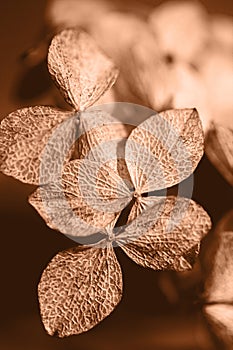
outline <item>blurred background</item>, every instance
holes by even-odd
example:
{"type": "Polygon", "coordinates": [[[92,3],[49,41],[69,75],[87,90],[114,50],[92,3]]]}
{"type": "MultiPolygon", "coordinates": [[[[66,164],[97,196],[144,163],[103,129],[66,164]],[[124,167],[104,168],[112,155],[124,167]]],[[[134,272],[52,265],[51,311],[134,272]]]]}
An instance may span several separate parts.
{"type": "MultiPolygon", "coordinates": [[[[201,311],[202,306],[198,298],[202,291],[202,285],[198,267],[181,277],[171,272],[156,272],[144,269],[138,266],[121,253],[117,252],[122,267],[124,278],[124,292],[122,302],[110,316],[89,332],[62,340],[50,337],[45,333],[40,318],[37,297],[37,287],[42,271],[53,256],[58,252],[73,246],[74,242],[47,227],[41,218],[27,202],[28,195],[34,190],[33,186],[26,185],[0,174],[0,206],[2,247],[1,252],[1,307],[0,348],[4,350],[77,350],[107,350],[111,349],[160,350],[213,350],[222,348],[209,328],[201,311]]],[[[46,67],[40,58],[43,54],[43,44],[54,30],[53,25],[45,20],[48,2],[44,0],[21,0],[0,1],[1,20],[0,25],[0,41],[1,45],[0,58],[0,92],[1,96],[0,113],[1,119],[9,113],[23,106],[42,104],[53,104],[56,89],[50,80],[46,67]],[[28,59],[29,49],[39,44],[42,48],[37,52],[33,51],[32,58],[28,59]],[[33,65],[33,59],[38,60],[39,64],[33,65]]],[[[215,225],[219,220],[232,206],[232,189],[204,155],[195,173],[193,198],[208,211],[215,225]]],[[[131,0],[117,1],[110,1],[118,9],[147,16],[154,6],[164,2],[149,0],[140,2],[131,0]]],[[[209,13],[232,14],[233,10],[232,1],[225,0],[219,1],[206,0],[202,2],[209,13]]]]}

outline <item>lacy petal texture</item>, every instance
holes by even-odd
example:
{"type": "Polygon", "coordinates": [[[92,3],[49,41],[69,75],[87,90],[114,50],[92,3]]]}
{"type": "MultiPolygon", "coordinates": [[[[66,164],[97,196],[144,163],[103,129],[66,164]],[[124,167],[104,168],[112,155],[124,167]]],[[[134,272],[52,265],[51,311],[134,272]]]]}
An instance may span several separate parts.
{"type": "Polygon", "coordinates": [[[40,185],[28,200],[44,219],[48,226],[61,232],[79,243],[81,236],[83,245],[60,253],[54,257],[43,272],[38,289],[41,316],[48,334],[63,337],[89,330],[111,313],[119,302],[122,295],[122,273],[113,248],[119,245],[127,255],[139,265],[157,270],[169,269],[183,271],[191,268],[199,251],[200,242],[209,230],[211,226],[210,218],[203,208],[190,199],[170,196],[158,197],[154,196],[154,191],[172,186],[184,180],[193,173],[203,154],[204,135],[198,113],[195,108],[168,110],[159,114],[155,113],[135,128],[124,125],[98,107],[88,109],[116,80],[117,70],[112,62],[102,54],[88,35],[75,29],[68,29],[55,36],[49,49],[48,60],[49,70],[65,99],[72,107],[72,111],[61,111],[51,107],[40,106],[25,108],[12,113],[1,122],[0,131],[1,170],[6,174],[28,183],[40,185]],[[130,212],[123,225],[117,225],[124,208],[130,208],[130,212]],[[95,243],[89,237],[98,234],[95,243]]]}
{"type": "MultiPolygon", "coordinates": [[[[51,136],[57,127],[63,122],[70,119],[67,123],[71,125],[65,128],[69,135],[60,134],[60,137],[68,137],[71,139],[65,143],[73,145],[75,141],[76,130],[75,125],[80,123],[78,111],[86,108],[90,106],[109,88],[113,85],[117,77],[118,72],[114,65],[98,48],[91,37],[87,34],[75,29],[68,29],[63,31],[54,37],[49,48],[48,61],[49,70],[60,90],[63,95],[72,107],[72,111],[63,111],[56,108],[44,106],[37,106],[20,109],[12,113],[3,119],[0,125],[0,170],[6,174],[14,177],[24,182],[32,184],[39,184],[39,166],[42,156],[42,152],[51,136]]],[[[66,154],[68,160],[70,157],[70,153],[66,154]]],[[[79,130],[80,135],[84,130],[79,130]]],[[[57,143],[54,147],[58,147],[57,143]]]]}

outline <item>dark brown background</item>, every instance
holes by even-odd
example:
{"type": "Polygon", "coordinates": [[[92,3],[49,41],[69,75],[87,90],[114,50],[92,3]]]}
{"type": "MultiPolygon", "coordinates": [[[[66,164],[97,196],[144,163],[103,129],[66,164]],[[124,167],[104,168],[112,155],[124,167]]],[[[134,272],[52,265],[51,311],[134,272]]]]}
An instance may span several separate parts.
{"type": "MultiPolygon", "coordinates": [[[[11,178],[0,174],[1,258],[1,307],[0,348],[4,350],[40,350],[44,349],[73,350],[115,349],[156,350],[174,349],[181,350],[215,349],[207,328],[199,311],[201,306],[195,303],[194,293],[182,289],[180,297],[173,293],[171,288],[166,286],[169,280],[166,275],[141,268],[119,252],[119,257],[124,275],[124,295],[121,303],[113,314],[88,333],[67,339],[61,340],[47,336],[40,321],[36,289],[42,271],[53,255],[60,251],[72,246],[73,242],[58,233],[47,228],[43,221],[27,202],[27,197],[33,190],[32,186],[24,185],[11,178]],[[175,301],[178,297],[179,302],[171,305],[159,286],[171,291],[170,299],[175,301]]],[[[43,20],[45,4],[45,0],[11,0],[7,2],[1,1],[0,6],[1,19],[0,24],[0,102],[0,119],[10,112],[22,106],[49,103],[49,93],[43,88],[47,87],[47,72],[42,69],[29,72],[20,58],[22,53],[42,38],[45,28],[43,20]]],[[[209,211],[214,223],[231,207],[232,190],[204,156],[195,174],[195,184],[193,197],[209,211]]],[[[211,12],[232,13],[232,1],[210,1],[202,1],[211,12]]],[[[146,1],[150,4],[156,4],[161,2],[146,1]]],[[[131,1],[133,10],[135,1],[131,1]]],[[[175,278],[171,273],[171,280],[175,278]]]]}

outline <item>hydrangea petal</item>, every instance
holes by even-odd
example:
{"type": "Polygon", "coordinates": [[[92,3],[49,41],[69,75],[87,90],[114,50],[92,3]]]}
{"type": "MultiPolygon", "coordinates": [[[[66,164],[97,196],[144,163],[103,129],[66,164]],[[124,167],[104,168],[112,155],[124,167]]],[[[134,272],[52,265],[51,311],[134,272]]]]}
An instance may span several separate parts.
{"type": "Polygon", "coordinates": [[[99,49],[94,41],[88,34],[77,29],[65,29],[54,37],[49,48],[48,57],[48,68],[51,75],[68,103],[77,110],[83,110],[97,101],[114,83],[118,75],[118,71],[111,60],[106,57],[99,49]]]}
{"type": "Polygon", "coordinates": [[[126,143],[125,157],[128,168],[136,192],[143,193],[166,188],[176,184],[180,182],[192,174],[199,162],[203,154],[203,145],[204,139],[202,127],[197,111],[194,109],[178,109],[176,110],[169,110],[152,116],[142,123],[132,131],[126,143]]]}
{"type": "Polygon", "coordinates": [[[96,163],[86,160],[75,160],[66,164],[64,167],[61,181],[56,183],[49,184],[38,189],[30,196],[29,201],[36,209],[46,222],[48,226],[70,236],[80,237],[90,235],[97,232],[111,222],[125,205],[130,201],[131,197],[128,189],[121,178],[110,168],[106,166],[99,167],[98,163],[96,163]]]}
{"type": "Polygon", "coordinates": [[[161,269],[173,269],[179,271],[190,269],[198,253],[200,242],[203,237],[209,230],[211,226],[210,218],[203,208],[191,200],[179,197],[171,197],[160,198],[156,204],[145,211],[123,229],[123,232],[116,236],[116,241],[127,255],[140,265],[158,270],[161,269]]]}
{"type": "Polygon", "coordinates": [[[21,181],[32,184],[40,184],[40,165],[43,154],[43,151],[56,129],[62,122],[66,123],[62,134],[57,135],[60,141],[52,145],[55,156],[59,157],[64,152],[67,160],[71,155],[70,151],[65,147],[73,145],[75,140],[76,124],[76,119],[72,117],[73,113],[46,106],[36,106],[20,109],[11,113],[1,121],[0,128],[0,170],[7,175],[12,176],[21,181]]]}
{"type": "Polygon", "coordinates": [[[39,284],[38,289],[41,316],[46,330],[51,335],[57,335],[62,338],[63,337],[81,333],[89,330],[110,314],[121,300],[122,292],[122,274],[121,269],[114,252],[111,247],[105,248],[98,248],[76,247],[58,254],[54,257],[44,271],[39,284]]]}

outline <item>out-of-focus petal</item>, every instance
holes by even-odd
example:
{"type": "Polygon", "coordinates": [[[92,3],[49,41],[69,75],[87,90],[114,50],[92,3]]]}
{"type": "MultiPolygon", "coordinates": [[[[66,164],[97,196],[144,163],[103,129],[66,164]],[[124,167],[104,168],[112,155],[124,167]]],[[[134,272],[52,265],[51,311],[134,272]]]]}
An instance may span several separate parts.
{"type": "Polygon", "coordinates": [[[206,302],[203,308],[203,310],[208,322],[216,335],[225,345],[227,349],[231,349],[233,342],[233,283],[232,279],[233,259],[233,231],[232,210],[220,221],[215,230],[209,238],[208,244],[204,248],[202,263],[203,263],[202,267],[205,284],[204,285],[204,298],[206,302]],[[232,231],[223,231],[227,229],[232,231]]]}
{"type": "Polygon", "coordinates": [[[210,127],[205,140],[205,151],[208,157],[213,164],[227,181],[233,186],[233,124],[231,128],[223,127],[223,126],[213,122],[210,127]]]}
{"type": "Polygon", "coordinates": [[[164,55],[170,55],[176,58],[184,60],[192,61],[193,56],[198,54],[204,48],[209,39],[208,20],[205,10],[200,3],[189,1],[168,1],[155,8],[149,18],[149,24],[153,31],[158,42],[158,46],[164,55]]]}
{"type": "Polygon", "coordinates": [[[172,91],[171,87],[170,67],[162,57],[155,39],[148,29],[148,33],[142,33],[137,37],[137,41],[132,42],[128,55],[128,59],[129,67],[127,68],[129,85],[132,92],[142,100],[146,105],[150,106],[157,111],[165,110],[170,105],[172,98],[172,91]]]}
{"type": "Polygon", "coordinates": [[[176,184],[180,182],[192,174],[199,162],[203,154],[203,132],[200,120],[196,109],[178,109],[176,110],[170,110],[156,114],[147,119],[132,131],[126,143],[125,158],[133,184],[137,193],[143,193],[166,188],[176,184]]]}
{"type": "Polygon", "coordinates": [[[215,49],[206,54],[200,61],[200,72],[204,81],[205,87],[208,92],[208,98],[207,102],[212,118],[215,122],[224,126],[228,127],[232,124],[233,108],[232,98],[233,86],[233,69],[232,54],[226,54],[221,50],[215,49]]]}
{"type": "Polygon", "coordinates": [[[56,335],[63,337],[81,333],[89,330],[110,314],[121,300],[122,292],[122,272],[112,247],[104,248],[97,248],[77,247],[60,253],[55,256],[43,272],[38,288],[40,308],[42,318],[46,331],[51,335],[56,335]]]}
{"type": "Polygon", "coordinates": [[[111,2],[103,0],[84,0],[86,1],[78,0],[49,0],[47,5],[46,12],[46,17],[48,24],[57,27],[68,27],[78,26],[83,28],[87,28],[97,19],[102,15],[107,12],[113,8],[113,4],[111,2]]]}
{"type": "Polygon", "coordinates": [[[127,61],[124,62],[127,56],[127,52],[128,52],[133,43],[137,42],[141,36],[146,37],[150,32],[149,28],[145,22],[137,16],[126,13],[118,12],[112,12],[105,16],[100,17],[96,23],[94,23],[91,33],[100,47],[104,50],[104,52],[112,58],[121,69],[123,64],[128,65],[127,61]]]}
{"type": "Polygon", "coordinates": [[[44,106],[35,106],[21,109],[11,113],[1,121],[0,128],[0,170],[6,174],[12,176],[21,181],[32,184],[40,184],[40,166],[43,154],[45,148],[59,124],[65,122],[63,132],[57,134],[56,142],[50,147],[53,149],[53,160],[60,156],[64,160],[63,152],[68,159],[70,155],[70,146],[75,142],[76,124],[76,118],[72,117],[73,113],[60,110],[55,108],[44,106]]]}
{"type": "Polygon", "coordinates": [[[116,63],[120,69],[121,73],[115,87],[118,95],[125,101],[130,102],[150,104],[157,102],[159,106],[167,104],[161,99],[164,97],[164,90],[166,86],[166,81],[165,68],[160,61],[159,55],[154,37],[146,22],[134,15],[126,13],[113,12],[105,16],[101,17],[98,21],[94,23],[91,33],[99,45],[116,63]]]}
{"type": "Polygon", "coordinates": [[[211,245],[209,245],[210,250],[206,251],[206,261],[208,258],[208,265],[209,266],[205,267],[208,274],[205,281],[205,298],[207,302],[214,303],[233,303],[233,283],[232,279],[233,261],[233,231],[226,232],[219,232],[214,236],[214,240],[211,245]]]}
{"type": "Polygon", "coordinates": [[[218,15],[212,15],[210,20],[211,30],[211,35],[212,39],[216,45],[220,48],[230,50],[231,50],[232,53],[233,45],[233,18],[230,16],[225,15],[221,14],[216,14],[218,15]]]}
{"type": "Polygon", "coordinates": [[[210,121],[213,116],[211,113],[211,110],[208,104],[209,94],[208,90],[205,85],[205,82],[201,74],[190,67],[184,63],[177,63],[170,69],[169,73],[171,94],[172,94],[172,99],[171,106],[174,108],[197,108],[203,127],[205,131],[208,129],[210,121]]]}
{"type": "Polygon", "coordinates": [[[129,257],[139,264],[145,267],[149,267],[155,269],[173,269],[179,271],[190,269],[198,253],[200,242],[203,237],[209,230],[211,226],[210,218],[203,208],[191,200],[183,198],[165,197],[157,201],[155,205],[145,211],[125,227],[122,233],[117,236],[117,242],[129,257]]]}
{"type": "Polygon", "coordinates": [[[30,196],[29,201],[35,208],[43,218],[48,226],[70,236],[78,237],[90,235],[99,231],[112,221],[113,221],[118,213],[130,200],[130,194],[124,182],[112,169],[105,165],[101,166],[96,163],[85,160],[81,161],[75,160],[66,164],[64,167],[61,181],[56,183],[49,184],[38,189],[30,196]]]}
{"type": "Polygon", "coordinates": [[[77,110],[82,110],[95,103],[98,98],[106,92],[114,83],[118,75],[118,71],[111,60],[104,55],[99,49],[94,41],[88,34],[77,29],[65,29],[54,37],[49,48],[48,59],[48,68],[51,75],[54,79],[68,103],[77,110]]]}
{"type": "MultiPolygon", "coordinates": [[[[214,331],[217,335],[227,347],[225,348],[231,350],[232,349],[233,339],[233,305],[219,304],[212,304],[214,305],[209,305],[205,306],[205,313],[208,319],[208,320],[214,331]]],[[[232,275],[230,278],[232,279],[232,275]]]]}

